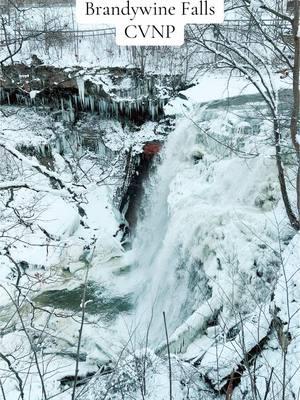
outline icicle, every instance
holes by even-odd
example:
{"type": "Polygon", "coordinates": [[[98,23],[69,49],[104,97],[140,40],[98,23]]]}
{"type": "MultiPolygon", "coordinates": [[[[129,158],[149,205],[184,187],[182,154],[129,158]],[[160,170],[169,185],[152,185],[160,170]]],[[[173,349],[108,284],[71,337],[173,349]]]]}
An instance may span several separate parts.
{"type": "Polygon", "coordinates": [[[74,119],[74,114],[72,102],[72,99],[69,95],[69,109],[70,115],[72,119],[73,122],[74,119]]]}
{"type": "Polygon", "coordinates": [[[88,96],[84,98],[84,103],[83,101],[84,109],[86,112],[89,108],[90,102],[90,96],[88,96]]]}
{"type": "Polygon", "coordinates": [[[114,115],[117,116],[118,116],[118,109],[119,103],[114,101],[112,104],[113,112],[114,115]]]}
{"type": "Polygon", "coordinates": [[[128,114],[130,118],[131,116],[131,112],[132,110],[131,103],[129,100],[128,110],[129,108],[129,114],[128,114]]]}
{"type": "Polygon", "coordinates": [[[99,106],[99,112],[101,116],[103,113],[103,103],[102,105],[103,100],[101,100],[98,102],[99,106]]]}
{"type": "Polygon", "coordinates": [[[149,103],[149,109],[152,121],[153,120],[155,119],[155,106],[150,98],[149,103]]]}
{"type": "Polygon", "coordinates": [[[78,103],[78,99],[77,95],[73,95],[74,105],[75,103],[75,107],[77,110],[78,103]]]}
{"type": "Polygon", "coordinates": [[[94,113],[95,107],[95,105],[94,96],[90,96],[90,104],[91,112],[94,113]]]}
{"type": "Polygon", "coordinates": [[[78,89],[79,97],[81,101],[83,107],[84,107],[85,99],[85,82],[81,77],[77,77],[76,82],[77,80],[77,85],[78,89]]]}

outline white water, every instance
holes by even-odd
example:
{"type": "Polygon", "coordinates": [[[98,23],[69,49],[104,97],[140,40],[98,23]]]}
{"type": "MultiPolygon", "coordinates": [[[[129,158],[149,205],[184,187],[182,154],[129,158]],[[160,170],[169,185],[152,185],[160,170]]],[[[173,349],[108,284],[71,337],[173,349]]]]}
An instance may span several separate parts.
{"type": "Polygon", "coordinates": [[[165,338],[162,312],[166,313],[167,323],[170,335],[192,312],[193,300],[193,290],[190,286],[198,282],[191,282],[191,277],[195,268],[195,260],[181,247],[181,236],[188,227],[183,227],[172,215],[170,211],[170,192],[177,189],[173,187],[175,177],[182,169],[191,167],[194,163],[192,152],[196,142],[197,130],[189,119],[184,118],[178,125],[174,132],[168,138],[161,156],[161,162],[154,177],[152,177],[148,190],[148,203],[145,208],[145,217],[138,222],[136,238],[133,247],[138,266],[134,273],[139,285],[137,293],[135,321],[138,335],[144,341],[146,337],[148,328],[150,326],[149,339],[149,344],[155,347],[164,342],[165,338]]]}

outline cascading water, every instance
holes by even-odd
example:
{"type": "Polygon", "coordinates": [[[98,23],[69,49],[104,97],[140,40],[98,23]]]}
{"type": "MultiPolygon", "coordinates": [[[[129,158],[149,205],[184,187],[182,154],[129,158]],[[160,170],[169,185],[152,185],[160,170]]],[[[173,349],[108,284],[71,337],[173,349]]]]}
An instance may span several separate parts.
{"type": "Polygon", "coordinates": [[[201,264],[182,245],[182,237],[189,228],[176,218],[170,207],[176,187],[175,181],[178,173],[184,169],[193,168],[194,160],[192,155],[197,139],[197,129],[188,118],[184,118],[178,125],[174,132],[168,138],[161,155],[161,161],[148,185],[147,202],[144,211],[145,216],[138,223],[136,237],[133,244],[133,250],[139,267],[135,271],[135,279],[138,279],[135,320],[137,335],[142,341],[146,339],[151,346],[158,347],[164,340],[163,310],[166,314],[167,322],[170,335],[192,312],[196,302],[193,298],[193,291],[195,287],[204,276],[201,277],[201,264]]]}

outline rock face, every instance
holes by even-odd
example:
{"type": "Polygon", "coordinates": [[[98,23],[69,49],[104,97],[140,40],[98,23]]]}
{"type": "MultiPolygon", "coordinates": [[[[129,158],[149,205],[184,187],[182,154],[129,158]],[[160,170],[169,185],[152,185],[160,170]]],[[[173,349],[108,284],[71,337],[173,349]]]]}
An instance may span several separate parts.
{"type": "Polygon", "coordinates": [[[103,118],[116,118],[125,122],[131,121],[139,125],[148,120],[159,120],[163,115],[163,108],[174,91],[183,88],[183,83],[180,76],[171,76],[143,75],[138,68],[109,68],[105,69],[91,68],[83,70],[78,68],[69,68],[61,69],[50,66],[33,64],[29,66],[22,64],[3,67],[0,77],[0,103],[16,103],[28,105],[45,106],[61,111],[64,119],[75,121],[77,112],[86,111],[96,112],[103,118]]]}
{"type": "Polygon", "coordinates": [[[132,230],[134,230],[136,225],[139,213],[141,209],[141,203],[144,196],[144,191],[143,184],[148,179],[154,157],[159,154],[162,147],[162,142],[155,141],[145,143],[142,154],[136,155],[131,162],[132,164],[130,174],[130,182],[124,195],[120,206],[120,210],[124,215],[132,230]]]}
{"type": "Polygon", "coordinates": [[[143,150],[143,157],[146,158],[151,159],[161,150],[162,144],[161,142],[151,142],[145,144],[143,150]]]}
{"type": "MultiPolygon", "coordinates": [[[[102,132],[104,128],[99,125],[99,119],[105,125],[104,120],[117,121],[123,130],[130,130],[133,134],[149,121],[160,122],[154,128],[154,136],[160,139],[147,142],[138,150],[123,150],[127,155],[124,182],[118,191],[116,205],[124,215],[131,227],[135,227],[143,195],[143,182],[147,177],[154,156],[160,151],[164,135],[173,129],[173,119],[164,117],[164,107],[172,95],[185,87],[180,75],[166,75],[160,76],[153,74],[146,75],[136,68],[90,68],[82,69],[78,67],[61,69],[51,66],[44,65],[41,60],[33,60],[31,65],[17,64],[3,67],[0,76],[0,104],[17,104],[45,108],[59,121],[64,120],[71,128],[72,132],[78,132],[67,140],[77,140],[76,145],[98,154],[100,146],[106,153],[108,148],[102,143],[102,132]],[[91,125],[81,125],[88,113],[91,114],[91,125]],[[93,123],[93,117],[98,122],[93,123]]],[[[52,168],[51,151],[43,152],[41,157],[44,164],[52,168]]],[[[60,153],[64,152],[64,141],[56,132],[59,147],[61,148],[60,153]]],[[[32,153],[31,149],[21,149],[25,153],[32,153]]]]}

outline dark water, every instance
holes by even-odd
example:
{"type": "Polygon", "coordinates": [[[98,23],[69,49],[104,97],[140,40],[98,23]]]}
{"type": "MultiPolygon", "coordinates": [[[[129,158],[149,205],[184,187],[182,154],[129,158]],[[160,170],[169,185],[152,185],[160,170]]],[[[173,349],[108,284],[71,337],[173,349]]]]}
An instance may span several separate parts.
{"type": "MultiPolygon", "coordinates": [[[[91,282],[89,282],[87,286],[86,297],[86,301],[91,301],[86,306],[86,312],[89,314],[102,316],[104,320],[109,321],[114,320],[119,313],[128,313],[133,307],[130,295],[124,296],[112,295],[103,287],[91,282]]],[[[80,307],[84,286],[83,285],[70,290],[66,289],[60,290],[52,290],[46,291],[35,297],[34,301],[37,305],[42,306],[52,307],[56,309],[62,309],[77,312],[81,312],[81,307],[80,307]]]]}

